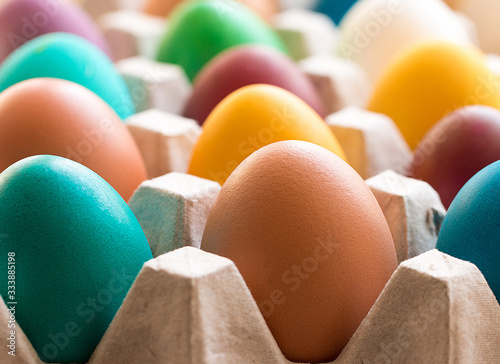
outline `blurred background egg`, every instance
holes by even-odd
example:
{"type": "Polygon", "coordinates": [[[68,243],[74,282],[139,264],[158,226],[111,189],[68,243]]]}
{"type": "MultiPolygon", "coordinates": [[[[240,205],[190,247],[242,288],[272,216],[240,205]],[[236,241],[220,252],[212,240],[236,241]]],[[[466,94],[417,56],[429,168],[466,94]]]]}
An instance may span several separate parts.
{"type": "Polygon", "coordinates": [[[325,109],[318,93],[309,79],[304,75],[290,58],[273,48],[260,45],[245,45],[232,48],[219,54],[203,68],[194,81],[192,94],[185,109],[184,115],[189,118],[193,118],[202,124],[210,113],[226,96],[240,88],[252,84],[268,84],[277,86],[287,90],[299,97],[312,107],[321,117],[325,117],[325,109]]]}
{"type": "Polygon", "coordinates": [[[339,354],[368,312],[397,266],[395,247],[385,218],[376,200],[363,180],[347,163],[330,151],[310,143],[295,141],[283,141],[261,148],[245,160],[226,181],[210,212],[201,243],[201,249],[232,259],[245,280],[282,352],[290,360],[296,362],[330,362],[339,354]]]}
{"type": "Polygon", "coordinates": [[[460,259],[472,262],[480,269],[497,299],[500,303],[500,225],[499,221],[500,215],[500,160],[483,169],[467,182],[454,199],[444,219],[437,241],[437,249],[460,259]]]}
{"type": "Polygon", "coordinates": [[[390,116],[395,122],[410,146],[414,148],[433,125],[450,112],[464,106],[473,105],[486,105],[500,109],[500,80],[486,68],[484,55],[474,47],[457,45],[453,43],[437,41],[419,43],[393,60],[375,87],[367,109],[390,116]]]}
{"type": "Polygon", "coordinates": [[[339,53],[344,57],[356,62],[366,70],[372,81],[376,81],[390,62],[399,52],[420,42],[435,39],[444,40],[461,44],[472,44],[475,39],[473,35],[469,34],[468,29],[463,20],[459,17],[440,0],[402,0],[398,1],[386,0],[359,0],[346,15],[340,25],[340,32],[339,53]]]}
{"type": "Polygon", "coordinates": [[[428,182],[439,194],[444,206],[448,207],[463,185],[478,172],[490,164],[500,159],[500,111],[486,106],[468,106],[455,111],[448,115],[436,124],[425,136],[415,150],[409,170],[409,176],[428,182]]]}
{"type": "MultiPolygon", "coordinates": [[[[277,0],[236,0],[239,2],[247,6],[263,19],[269,22],[271,21],[273,16],[279,11],[279,5],[277,0]]],[[[144,11],[149,14],[163,17],[167,16],[168,17],[174,8],[186,0],[149,0],[145,2],[144,11]]],[[[237,1],[235,0],[226,0],[226,2],[231,1],[237,1]]]]}
{"type": "Polygon", "coordinates": [[[14,50],[29,40],[41,35],[54,32],[66,32],[78,35],[86,39],[99,48],[106,54],[111,57],[110,49],[101,33],[91,19],[80,6],[72,2],[57,0],[44,1],[34,0],[11,0],[0,7],[0,63],[14,50]]]}
{"type": "Polygon", "coordinates": [[[334,0],[336,1],[328,0],[319,0],[315,7],[315,11],[321,12],[327,15],[337,24],[339,23],[346,13],[357,0],[334,0]]]}
{"type": "Polygon", "coordinates": [[[0,172],[15,162],[29,156],[40,154],[51,154],[69,158],[83,164],[98,174],[114,187],[126,201],[140,183],[147,178],[146,170],[138,148],[128,130],[115,112],[99,97],[87,89],[75,83],[59,79],[37,78],[19,83],[0,93],[0,172]]]}
{"type": "MultiPolygon", "coordinates": [[[[0,174],[0,230],[4,234],[0,250],[5,262],[0,269],[1,274],[7,278],[7,258],[9,252],[15,252],[16,286],[16,319],[42,360],[54,363],[86,363],[122,302],[144,262],[153,258],[144,233],[129,207],[110,185],[89,169],[75,162],[56,156],[36,156],[19,161],[0,174]]],[[[0,291],[5,301],[9,301],[6,284],[1,286],[0,291]]]]}
{"type": "Polygon", "coordinates": [[[198,0],[185,2],[171,15],[170,24],[160,43],[157,59],[162,62],[177,64],[183,67],[191,81],[204,65],[217,54],[231,47],[242,44],[253,43],[265,44],[286,52],[286,48],[275,32],[255,14],[239,3],[233,2],[209,0],[198,0]]]}
{"type": "Polygon", "coordinates": [[[27,79],[39,77],[48,77],[64,79],[75,82],[93,91],[103,99],[124,119],[134,113],[134,106],[128,89],[123,79],[118,73],[110,59],[95,46],[86,40],[76,35],[65,33],[50,33],[36,38],[24,44],[11,54],[0,66],[0,92],[10,86],[27,79]]]}
{"type": "Polygon", "coordinates": [[[214,180],[222,184],[236,167],[247,157],[255,151],[266,145],[279,141],[288,140],[301,140],[314,143],[327,149],[345,159],[344,153],[338,141],[323,119],[318,115],[303,101],[296,96],[287,91],[275,86],[258,84],[244,87],[234,92],[224,99],[212,112],[203,126],[202,132],[194,148],[192,157],[189,167],[189,173],[204,178],[214,180]]]}
{"type": "Polygon", "coordinates": [[[486,52],[500,54],[500,38],[498,35],[500,7],[500,2],[496,0],[447,0],[448,4],[454,9],[463,14],[472,21],[476,28],[480,46],[486,52]]]}

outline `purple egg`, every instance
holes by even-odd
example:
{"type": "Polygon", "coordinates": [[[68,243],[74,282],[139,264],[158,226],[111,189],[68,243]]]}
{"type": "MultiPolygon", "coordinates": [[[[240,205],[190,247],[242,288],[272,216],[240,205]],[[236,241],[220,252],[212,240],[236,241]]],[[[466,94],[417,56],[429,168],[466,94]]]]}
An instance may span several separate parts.
{"type": "Polygon", "coordinates": [[[104,38],[93,21],[79,5],[67,1],[55,0],[10,0],[0,8],[0,62],[2,62],[7,56],[21,45],[30,40],[43,34],[55,32],[64,32],[76,34],[86,39],[98,47],[111,58],[112,57],[110,49],[104,38]]]}

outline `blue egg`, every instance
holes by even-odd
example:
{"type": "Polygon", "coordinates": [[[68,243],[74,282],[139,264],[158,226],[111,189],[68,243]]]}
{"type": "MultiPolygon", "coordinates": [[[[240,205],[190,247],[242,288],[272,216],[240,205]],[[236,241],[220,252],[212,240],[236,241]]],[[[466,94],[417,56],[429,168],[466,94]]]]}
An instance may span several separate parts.
{"type": "Polygon", "coordinates": [[[337,24],[338,24],[346,13],[357,0],[320,0],[316,7],[315,11],[321,12],[327,15],[337,24]]]}
{"type": "Polygon", "coordinates": [[[90,89],[108,103],[117,113],[123,119],[135,113],[130,93],[124,81],[115,68],[112,62],[103,52],[90,42],[79,36],[67,33],[50,33],[36,38],[24,44],[6,58],[0,67],[0,91],[27,79],[42,77],[58,78],[72,81],[90,89]]]}
{"type": "Polygon", "coordinates": [[[479,172],[466,183],[454,199],[445,218],[438,237],[437,249],[452,256],[474,263],[481,271],[496,297],[500,302],[500,160],[483,169],[479,172]]]}

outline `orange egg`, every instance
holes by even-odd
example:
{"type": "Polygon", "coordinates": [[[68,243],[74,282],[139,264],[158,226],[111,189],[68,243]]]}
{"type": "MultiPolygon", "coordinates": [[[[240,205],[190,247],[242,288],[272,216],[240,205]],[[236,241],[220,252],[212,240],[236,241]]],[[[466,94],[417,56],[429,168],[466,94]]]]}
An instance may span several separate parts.
{"type": "MultiPolygon", "coordinates": [[[[277,0],[237,0],[244,4],[254,11],[259,15],[265,20],[269,22],[271,21],[273,16],[279,11],[279,6],[277,0]]],[[[158,16],[163,17],[168,16],[172,10],[184,0],[150,0],[146,2],[144,7],[144,11],[149,14],[158,16]]]]}
{"type": "Polygon", "coordinates": [[[105,179],[126,200],[130,197],[138,185],[147,178],[145,166],[135,141],[120,118],[106,102],[86,88],[75,83],[59,79],[37,78],[21,82],[0,93],[0,172],[19,160],[34,155],[47,154],[65,157],[80,163],[91,169],[105,179]]]}
{"type": "Polygon", "coordinates": [[[194,148],[189,168],[189,173],[203,178],[214,180],[222,184],[236,167],[253,152],[264,146],[278,141],[289,140],[302,140],[317,144],[337,154],[345,159],[344,153],[337,139],[322,118],[308,105],[301,99],[284,89],[269,85],[257,84],[244,87],[232,93],[223,100],[219,104],[208,117],[203,126],[202,132],[194,148]]]}
{"type": "Polygon", "coordinates": [[[330,151],[310,143],[299,141],[283,141],[261,148],[241,163],[225,183],[209,215],[201,243],[201,249],[232,259],[245,280],[282,352],[290,360],[300,362],[327,362],[336,358],[368,312],[397,266],[395,249],[390,230],[378,203],[364,181],[347,163],[330,151]]]}

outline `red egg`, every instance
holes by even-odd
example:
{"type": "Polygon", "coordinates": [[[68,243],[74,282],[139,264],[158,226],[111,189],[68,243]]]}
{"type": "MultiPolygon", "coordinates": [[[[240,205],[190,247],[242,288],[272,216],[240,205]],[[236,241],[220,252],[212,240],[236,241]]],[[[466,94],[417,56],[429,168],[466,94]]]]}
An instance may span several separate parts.
{"type": "Polygon", "coordinates": [[[484,167],[500,159],[500,111],[491,107],[478,105],[465,107],[451,113],[436,124],[425,136],[416,148],[408,173],[412,177],[426,181],[438,192],[445,207],[449,206],[456,195],[465,183],[484,167]]]}
{"type": "Polygon", "coordinates": [[[194,81],[193,93],[187,104],[184,114],[187,117],[197,120],[201,125],[216,106],[228,95],[242,87],[253,84],[267,84],[280,87],[296,95],[312,107],[321,117],[325,117],[325,109],[318,93],[309,79],[301,73],[293,61],[285,55],[269,47],[258,45],[246,45],[229,49],[219,55],[204,67],[194,81]]]}

